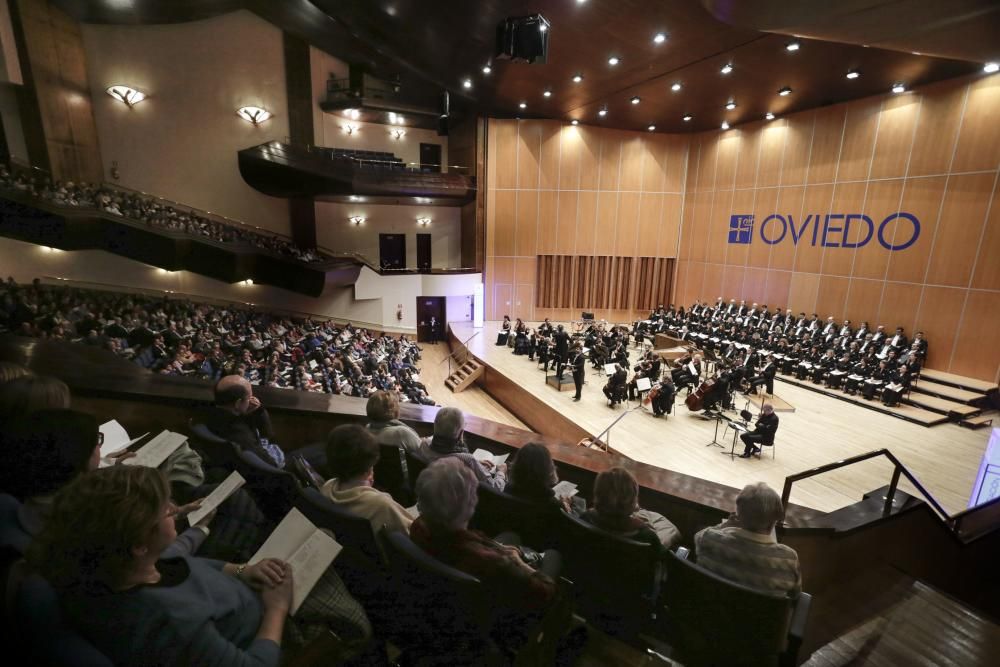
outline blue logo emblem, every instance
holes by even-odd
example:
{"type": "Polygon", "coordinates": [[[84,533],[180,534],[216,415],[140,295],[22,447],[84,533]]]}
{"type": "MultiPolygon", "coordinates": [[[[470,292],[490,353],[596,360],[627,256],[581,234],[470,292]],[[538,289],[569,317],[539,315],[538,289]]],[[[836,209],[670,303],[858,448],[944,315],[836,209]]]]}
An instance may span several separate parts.
{"type": "Polygon", "coordinates": [[[754,216],[752,215],[732,215],[730,219],[728,242],[730,244],[750,244],[752,238],[754,222],[754,216]]]}

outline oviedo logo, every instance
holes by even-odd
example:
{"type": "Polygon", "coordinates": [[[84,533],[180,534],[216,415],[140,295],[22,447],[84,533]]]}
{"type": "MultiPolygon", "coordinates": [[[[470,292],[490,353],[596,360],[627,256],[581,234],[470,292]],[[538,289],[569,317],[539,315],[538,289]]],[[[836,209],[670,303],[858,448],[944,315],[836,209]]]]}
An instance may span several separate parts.
{"type": "MultiPolygon", "coordinates": [[[[794,246],[801,242],[813,246],[851,248],[862,248],[874,239],[886,250],[899,251],[907,249],[918,240],[921,229],[919,221],[914,215],[901,211],[890,214],[877,225],[868,215],[860,213],[849,213],[808,214],[801,223],[797,223],[792,215],[770,214],[757,226],[759,239],[765,244],[774,245],[789,239],[794,246]],[[857,239],[851,242],[852,230],[857,232],[857,239]]],[[[753,241],[755,224],[754,214],[730,216],[728,244],[749,244],[753,241]]]]}

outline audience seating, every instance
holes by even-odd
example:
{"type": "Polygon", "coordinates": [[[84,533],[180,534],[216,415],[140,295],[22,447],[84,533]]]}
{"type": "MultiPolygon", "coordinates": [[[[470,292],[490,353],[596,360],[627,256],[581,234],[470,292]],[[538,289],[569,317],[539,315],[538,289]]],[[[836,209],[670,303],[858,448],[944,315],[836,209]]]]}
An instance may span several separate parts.
{"type": "Polygon", "coordinates": [[[552,527],[560,520],[561,509],[555,504],[539,504],[499,491],[487,484],[480,483],[478,489],[478,503],[471,523],[472,527],[494,536],[506,531],[512,531],[518,534],[524,544],[541,551],[558,546],[552,527]]]}
{"type": "Polygon", "coordinates": [[[390,493],[397,502],[404,506],[411,506],[415,501],[410,482],[403,462],[404,456],[400,448],[395,445],[380,445],[380,458],[374,469],[374,476],[376,488],[390,493]]]}
{"type": "Polygon", "coordinates": [[[254,452],[240,451],[234,468],[246,479],[245,487],[263,514],[272,522],[279,523],[295,504],[300,492],[299,484],[294,475],[262,461],[254,452]]]}
{"type": "Polygon", "coordinates": [[[206,475],[206,483],[220,482],[232,471],[236,469],[239,457],[238,448],[231,442],[214,434],[206,425],[197,423],[192,420],[189,424],[189,444],[202,458],[203,468],[206,475]]]}
{"type": "MultiPolygon", "coordinates": [[[[308,519],[318,527],[330,530],[335,535],[337,540],[344,548],[344,552],[354,551],[371,566],[370,571],[384,571],[384,565],[382,555],[369,521],[340,507],[316,489],[306,488],[301,491],[294,504],[308,519]]],[[[342,562],[344,555],[343,551],[337,562],[342,562]]]]}
{"type": "Polygon", "coordinates": [[[811,595],[803,592],[795,599],[782,595],[759,591],[729,581],[678,555],[666,553],[666,576],[664,593],[667,634],[672,649],[671,656],[687,665],[719,664],[734,665],[795,665],[811,603],[811,595]]]}
{"type": "Polygon", "coordinates": [[[409,482],[409,488],[415,492],[417,479],[422,471],[427,467],[428,463],[417,455],[408,450],[404,450],[404,456],[406,463],[409,482]]]}

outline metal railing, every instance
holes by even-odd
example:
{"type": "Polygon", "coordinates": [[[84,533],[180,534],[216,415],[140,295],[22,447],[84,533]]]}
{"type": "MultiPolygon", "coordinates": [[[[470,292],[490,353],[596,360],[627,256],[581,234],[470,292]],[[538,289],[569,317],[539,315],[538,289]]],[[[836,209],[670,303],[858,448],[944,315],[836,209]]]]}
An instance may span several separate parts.
{"type": "MultiPolygon", "coordinates": [[[[471,355],[467,348],[467,343],[482,332],[476,331],[468,338],[460,344],[461,346],[458,350],[454,350],[441,361],[439,365],[445,361],[448,361],[448,375],[449,377],[452,373],[451,361],[454,356],[457,364],[457,355],[463,352],[468,355],[471,355]]],[[[465,361],[462,362],[464,365],[465,361]]]]}

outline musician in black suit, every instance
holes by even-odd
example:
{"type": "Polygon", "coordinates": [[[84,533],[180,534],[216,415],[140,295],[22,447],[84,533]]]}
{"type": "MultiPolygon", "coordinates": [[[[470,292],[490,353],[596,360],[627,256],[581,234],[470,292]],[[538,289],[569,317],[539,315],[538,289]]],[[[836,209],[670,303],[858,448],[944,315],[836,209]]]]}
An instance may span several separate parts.
{"type": "Polygon", "coordinates": [[[741,458],[748,458],[754,454],[760,453],[760,446],[773,446],[775,436],[779,423],[779,418],[774,412],[772,404],[764,403],[753,432],[744,433],[740,437],[746,446],[741,458]]]}
{"type": "Polygon", "coordinates": [[[573,401],[577,401],[581,400],[581,395],[585,374],[585,357],[582,350],[582,344],[578,342],[574,344],[572,352],[570,356],[570,363],[573,368],[572,373],[576,391],[573,401]]]}
{"type": "Polygon", "coordinates": [[[656,387],[657,391],[655,396],[651,401],[654,417],[659,417],[670,412],[674,401],[676,390],[673,384],[669,373],[665,373],[660,382],[656,387]]]}
{"type": "Polygon", "coordinates": [[[559,324],[553,337],[555,345],[554,353],[556,365],[556,372],[557,378],[561,381],[563,373],[563,368],[567,361],[569,349],[569,335],[565,330],[562,324],[559,324]]]}
{"type": "Polygon", "coordinates": [[[769,352],[764,355],[763,361],[756,375],[750,381],[751,386],[750,393],[755,395],[759,386],[764,385],[766,389],[767,394],[773,395],[773,387],[776,371],[776,367],[769,352]]]}
{"type": "Polygon", "coordinates": [[[627,374],[625,370],[620,364],[615,364],[615,373],[609,378],[608,382],[603,389],[604,394],[606,395],[612,406],[617,405],[617,399],[622,389],[626,384],[627,378],[627,374]]]}

